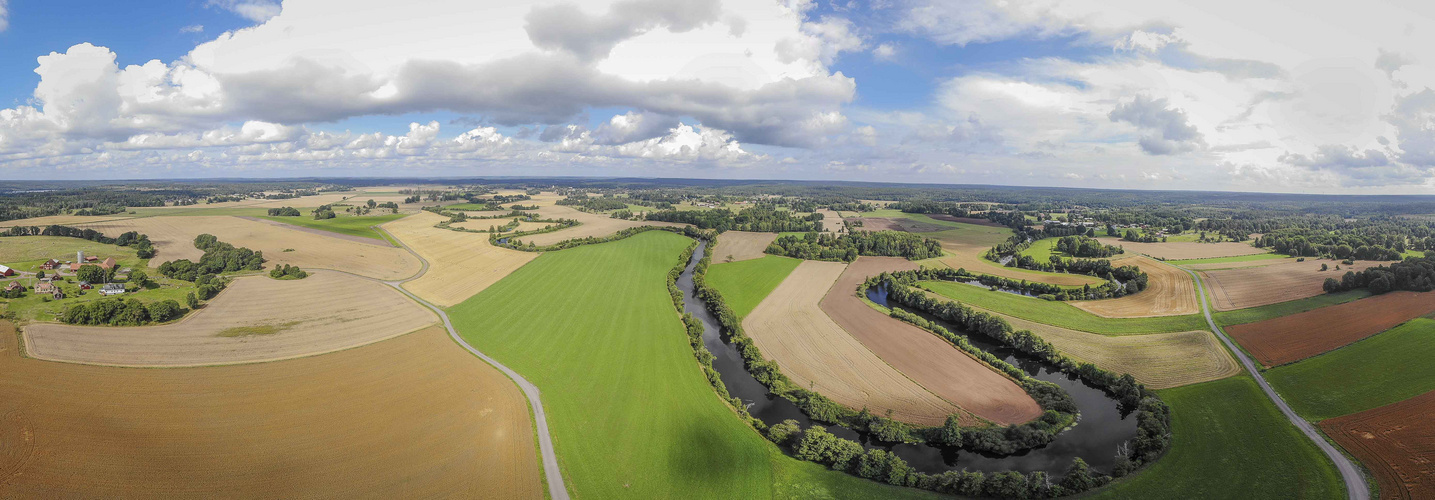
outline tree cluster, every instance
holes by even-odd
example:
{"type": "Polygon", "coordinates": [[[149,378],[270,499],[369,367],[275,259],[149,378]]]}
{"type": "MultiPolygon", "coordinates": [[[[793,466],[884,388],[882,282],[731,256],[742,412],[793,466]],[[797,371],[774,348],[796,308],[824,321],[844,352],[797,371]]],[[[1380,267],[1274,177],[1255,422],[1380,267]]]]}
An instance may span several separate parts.
{"type": "Polygon", "coordinates": [[[302,270],[297,266],[292,266],[288,264],[284,264],[276,267],[270,271],[270,277],[276,279],[302,279],[308,277],[308,273],[302,270]]]}
{"type": "Polygon", "coordinates": [[[1124,249],[1118,246],[1104,244],[1095,238],[1084,236],[1064,236],[1059,238],[1053,247],[1056,251],[1065,253],[1074,257],[1093,258],[1104,258],[1124,253],[1124,249]]]}
{"type": "Polygon", "coordinates": [[[220,241],[212,234],[201,234],[195,238],[194,246],[204,252],[198,263],[183,259],[163,263],[158,267],[159,274],[171,278],[198,283],[199,277],[242,271],[261,270],[265,260],[261,252],[242,247],[237,247],[220,241]]]}
{"type": "Polygon", "coordinates": [[[837,236],[827,233],[809,232],[802,236],[790,235],[780,236],[766,249],[766,253],[809,260],[854,261],[860,256],[896,256],[915,261],[942,256],[941,244],[935,240],[910,233],[894,231],[857,231],[837,236]]]}
{"type": "Polygon", "coordinates": [[[324,220],[336,218],[336,215],[332,208],[332,205],[323,205],[312,211],[314,221],[315,220],[324,220]]]}
{"type": "Polygon", "coordinates": [[[82,229],[58,225],[51,225],[46,227],[32,226],[13,226],[4,232],[0,236],[56,236],[78,238],[105,244],[130,247],[135,249],[138,258],[152,258],[155,254],[155,250],[147,235],[141,234],[134,231],[123,233],[117,237],[111,238],[96,230],[87,228],[82,229]]]}
{"type": "Polygon", "coordinates": [[[147,305],[136,299],[111,298],[70,305],[60,316],[60,320],[66,324],[87,325],[138,326],[154,322],[163,322],[172,320],[182,315],[185,310],[176,300],[166,300],[153,302],[147,305]]]}
{"type": "Polygon", "coordinates": [[[1422,258],[1409,258],[1391,265],[1368,268],[1362,271],[1347,271],[1340,280],[1328,277],[1323,284],[1324,290],[1329,293],[1365,288],[1373,294],[1382,294],[1394,291],[1407,291],[1426,292],[1435,289],[1435,257],[1424,257],[1422,258]]]}
{"type": "Polygon", "coordinates": [[[822,230],[821,214],[814,213],[804,216],[795,216],[793,212],[765,207],[744,208],[736,213],[726,209],[694,210],[667,210],[647,212],[646,220],[689,224],[704,229],[712,229],[722,232],[731,230],[761,232],[802,232],[822,230]]]}
{"type": "Polygon", "coordinates": [[[285,207],[268,209],[266,213],[270,216],[300,216],[301,212],[297,209],[293,207],[289,207],[285,207]]]}

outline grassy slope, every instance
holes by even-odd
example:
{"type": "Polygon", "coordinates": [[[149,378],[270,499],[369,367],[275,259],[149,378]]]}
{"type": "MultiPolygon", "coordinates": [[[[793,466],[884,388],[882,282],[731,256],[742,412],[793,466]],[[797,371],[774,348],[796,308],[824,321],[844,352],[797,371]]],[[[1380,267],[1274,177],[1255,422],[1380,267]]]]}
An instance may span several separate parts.
{"type": "Polygon", "coordinates": [[[770,255],[757,259],[711,265],[707,277],[708,283],[718,290],[728,304],[739,317],[745,317],[800,264],[802,260],[770,255]]]}
{"type": "Polygon", "coordinates": [[[980,287],[960,283],[932,281],[917,284],[922,287],[957,301],[1028,320],[1071,329],[1107,335],[1116,335],[1179,332],[1207,329],[1204,318],[1198,314],[1179,316],[1144,318],[1106,318],[1092,314],[1065,303],[993,291],[980,287]]]}
{"type": "Polygon", "coordinates": [[[1332,294],[1324,294],[1306,298],[1262,306],[1231,311],[1213,312],[1213,319],[1222,326],[1255,322],[1307,311],[1323,307],[1352,301],[1370,296],[1368,291],[1362,289],[1332,294]]]}
{"type": "Polygon", "coordinates": [[[1192,259],[1170,260],[1164,262],[1174,265],[1205,264],[1241,262],[1289,258],[1289,256],[1283,254],[1269,253],[1238,256],[1192,259]]]}
{"type": "Polygon", "coordinates": [[[320,220],[314,220],[311,216],[281,217],[262,216],[258,218],[304,227],[328,231],[348,235],[384,240],[382,234],[370,227],[383,224],[406,216],[406,214],[390,214],[388,215],[362,216],[339,216],[332,219],[320,220]]]}
{"type": "Polygon", "coordinates": [[[1271,369],[1266,372],[1267,379],[1284,397],[1296,411],[1308,419],[1316,421],[1358,412],[1401,401],[1435,389],[1435,369],[1430,369],[1430,360],[1435,357],[1435,320],[1418,318],[1390,330],[1348,346],[1292,364],[1271,369]]]}
{"type": "Polygon", "coordinates": [[[648,232],[624,240],[546,253],[486,290],[449,310],[456,327],[469,342],[526,376],[542,389],[551,429],[569,487],[580,498],[741,498],[794,497],[889,498],[924,494],[911,490],[891,488],[787,458],[739,419],[718,399],[697,367],[682,326],[664,286],[666,275],[690,240],[667,232],[648,232]]]}
{"type": "Polygon", "coordinates": [[[1344,495],[1344,487],[1332,463],[1280,414],[1279,410],[1267,400],[1249,376],[1239,376],[1195,385],[1157,391],[1172,408],[1174,440],[1170,451],[1153,466],[1108,488],[1095,497],[1102,498],[1339,498],[1344,495]]]}

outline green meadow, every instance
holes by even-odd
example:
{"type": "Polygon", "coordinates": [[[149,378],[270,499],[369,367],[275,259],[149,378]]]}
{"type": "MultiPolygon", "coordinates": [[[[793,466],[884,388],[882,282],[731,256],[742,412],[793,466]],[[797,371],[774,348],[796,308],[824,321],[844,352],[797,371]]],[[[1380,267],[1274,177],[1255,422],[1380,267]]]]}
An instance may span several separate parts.
{"type": "Polygon", "coordinates": [[[408,214],[389,214],[387,215],[346,216],[339,216],[331,219],[315,220],[311,216],[305,215],[290,217],[280,217],[262,216],[258,218],[307,228],[323,230],[348,235],[388,241],[381,233],[371,227],[383,224],[406,216],[408,214]]]}
{"type": "Polygon", "coordinates": [[[1294,363],[1266,370],[1265,376],[1295,410],[1308,419],[1317,421],[1358,412],[1401,401],[1435,389],[1435,369],[1429,361],[1435,358],[1435,319],[1417,318],[1392,329],[1342,348],[1294,363]]]}
{"type": "Polygon", "coordinates": [[[926,281],[917,284],[921,287],[948,298],[977,307],[1032,321],[1070,329],[1106,335],[1120,335],[1177,332],[1209,329],[1203,317],[1198,314],[1175,316],[1140,318],[1108,318],[1095,315],[1060,301],[1050,301],[998,291],[968,284],[942,281],[926,281]]]}
{"type": "Polygon", "coordinates": [[[740,317],[745,317],[802,262],[798,259],[769,255],[762,258],[728,263],[714,264],[710,266],[706,277],[707,283],[716,289],[736,314],[740,317]]]}

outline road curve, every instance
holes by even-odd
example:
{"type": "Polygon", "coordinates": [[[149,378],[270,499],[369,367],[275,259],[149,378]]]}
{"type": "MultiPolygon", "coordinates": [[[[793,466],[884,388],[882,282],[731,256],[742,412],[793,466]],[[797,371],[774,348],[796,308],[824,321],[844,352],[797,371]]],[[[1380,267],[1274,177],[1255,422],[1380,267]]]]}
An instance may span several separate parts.
{"type": "Polygon", "coordinates": [[[452,339],[471,353],[503,372],[518,385],[528,399],[534,418],[550,500],[569,500],[570,496],[565,484],[556,456],[546,420],[546,415],[540,397],[540,391],[536,386],[518,373],[471,346],[454,329],[449,318],[442,309],[415,295],[401,286],[403,283],[421,278],[431,266],[427,260],[382,227],[370,226],[376,230],[381,231],[407,251],[420,260],[422,267],[418,273],[402,280],[383,282],[430,309],[439,316],[452,339]]]}
{"type": "Polygon", "coordinates": [[[1369,500],[1369,488],[1362,473],[1352,461],[1323,438],[1310,423],[1295,413],[1283,399],[1274,390],[1263,377],[1252,359],[1234,343],[1214,321],[1208,305],[1202,280],[1198,274],[1188,269],[1181,268],[1194,278],[1204,315],[1210,327],[1250,373],[1267,396],[1295,426],[1320,448],[1335,464],[1346,486],[1348,498],[1352,500],[1369,500]]]}

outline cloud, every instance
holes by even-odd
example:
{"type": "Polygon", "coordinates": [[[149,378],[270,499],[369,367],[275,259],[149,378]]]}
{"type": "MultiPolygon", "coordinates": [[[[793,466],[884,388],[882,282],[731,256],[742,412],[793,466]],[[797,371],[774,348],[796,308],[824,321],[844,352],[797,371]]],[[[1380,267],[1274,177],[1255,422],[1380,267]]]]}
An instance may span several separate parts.
{"type": "Polygon", "coordinates": [[[281,10],[280,4],[272,0],[208,0],[206,7],[217,7],[231,12],[256,23],[262,23],[280,14],[281,10]]]}
{"type": "Polygon", "coordinates": [[[876,46],[872,51],[873,56],[879,60],[890,61],[895,60],[898,50],[896,43],[884,42],[876,46]]]}
{"type": "Polygon", "coordinates": [[[1046,38],[1071,33],[1072,29],[1064,20],[1049,11],[1057,2],[1044,0],[1012,2],[1001,0],[908,0],[901,6],[903,13],[898,22],[899,29],[926,37],[941,44],[962,45],[991,42],[1019,37],[1046,38]]]}
{"type": "Polygon", "coordinates": [[[1393,78],[1396,71],[1403,67],[1414,62],[1398,52],[1392,51],[1388,51],[1382,48],[1378,50],[1378,56],[1375,62],[1375,67],[1386,73],[1387,76],[1393,78]]]}
{"type": "Polygon", "coordinates": [[[1403,162],[1422,167],[1435,167],[1435,90],[1428,88],[1398,98],[1392,111],[1386,118],[1395,128],[1397,141],[1400,149],[1399,159],[1403,162]]]}
{"type": "Polygon", "coordinates": [[[1138,94],[1132,101],[1120,104],[1110,112],[1109,117],[1112,121],[1127,122],[1147,132],[1138,142],[1142,150],[1151,155],[1166,155],[1203,149],[1207,147],[1204,138],[1198,129],[1189,122],[1184,111],[1171,107],[1165,98],[1154,99],[1138,94]]]}
{"type": "Polygon", "coordinates": [[[565,3],[534,7],[525,18],[525,29],[530,40],[539,48],[569,51],[584,60],[594,60],[606,58],[617,43],[647,31],[663,27],[674,33],[688,31],[717,21],[721,12],[718,0],[630,0],[614,3],[604,15],[596,16],[587,14],[575,4],[565,3]]]}
{"type": "Polygon", "coordinates": [[[658,137],[681,125],[677,118],[653,113],[630,112],[625,114],[612,117],[609,121],[599,126],[593,133],[595,143],[612,145],[633,142],[658,137]]]}
{"type": "Polygon", "coordinates": [[[0,33],[9,28],[8,17],[8,0],[0,0],[0,33]]]}
{"type": "Polygon", "coordinates": [[[204,30],[204,26],[199,24],[185,26],[180,28],[180,33],[202,33],[204,30]]]}

